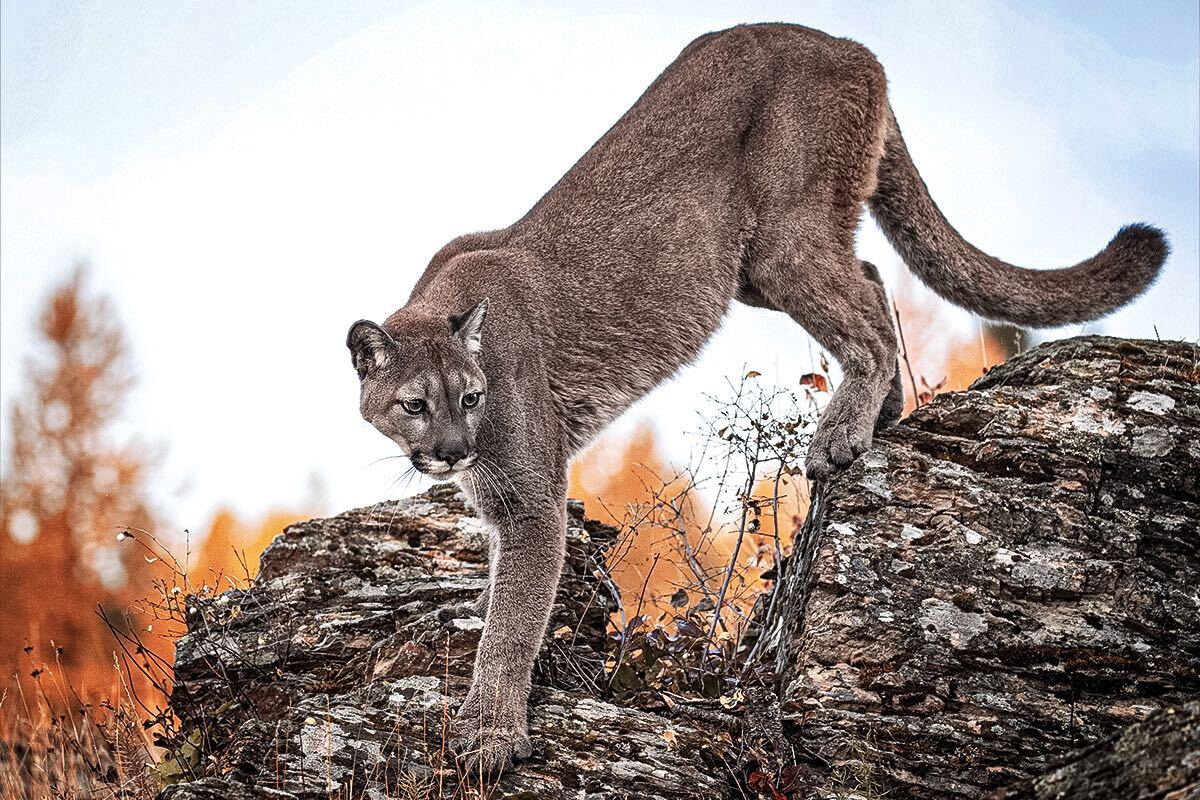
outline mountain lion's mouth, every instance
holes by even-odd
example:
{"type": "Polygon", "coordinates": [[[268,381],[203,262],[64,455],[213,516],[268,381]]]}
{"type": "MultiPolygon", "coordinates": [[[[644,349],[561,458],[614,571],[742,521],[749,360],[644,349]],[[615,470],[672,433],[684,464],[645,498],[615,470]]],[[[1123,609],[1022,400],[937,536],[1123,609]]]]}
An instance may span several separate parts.
{"type": "Polygon", "coordinates": [[[456,463],[452,467],[447,465],[444,461],[433,459],[423,456],[415,456],[412,460],[413,466],[421,473],[438,480],[448,480],[474,466],[477,460],[477,454],[472,455],[456,463]]]}

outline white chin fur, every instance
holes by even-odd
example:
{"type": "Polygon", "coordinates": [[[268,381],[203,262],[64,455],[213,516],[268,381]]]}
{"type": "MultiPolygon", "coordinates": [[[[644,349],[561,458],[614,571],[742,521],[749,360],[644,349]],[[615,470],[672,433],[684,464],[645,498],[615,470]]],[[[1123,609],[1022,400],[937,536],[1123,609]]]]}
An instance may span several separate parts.
{"type": "Polygon", "coordinates": [[[443,461],[431,461],[426,463],[425,474],[437,480],[447,480],[456,478],[476,463],[476,457],[472,456],[467,459],[458,463],[453,469],[443,461]]]}

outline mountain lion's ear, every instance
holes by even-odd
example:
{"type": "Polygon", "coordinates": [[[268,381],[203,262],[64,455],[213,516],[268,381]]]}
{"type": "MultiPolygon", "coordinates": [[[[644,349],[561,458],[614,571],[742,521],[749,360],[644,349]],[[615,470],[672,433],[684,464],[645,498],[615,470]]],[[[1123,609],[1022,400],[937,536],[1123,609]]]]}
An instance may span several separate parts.
{"type": "Polygon", "coordinates": [[[471,353],[478,353],[481,347],[482,330],[488,307],[488,299],[484,298],[471,309],[460,314],[448,316],[452,332],[463,342],[467,350],[471,353]]]}
{"type": "Polygon", "coordinates": [[[359,320],[351,326],[347,336],[347,346],[351,352],[353,364],[361,380],[371,371],[382,366],[388,359],[390,350],[394,345],[394,341],[382,327],[368,320],[359,320]]]}

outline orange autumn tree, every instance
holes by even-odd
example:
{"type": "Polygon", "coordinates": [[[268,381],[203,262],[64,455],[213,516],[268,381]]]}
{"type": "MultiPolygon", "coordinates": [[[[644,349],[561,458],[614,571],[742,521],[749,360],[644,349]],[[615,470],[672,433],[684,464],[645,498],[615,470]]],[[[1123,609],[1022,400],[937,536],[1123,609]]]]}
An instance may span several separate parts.
{"type": "Polygon", "coordinates": [[[6,469],[0,480],[0,589],[4,599],[4,613],[0,615],[0,663],[9,675],[28,673],[31,661],[20,652],[31,646],[34,663],[56,661],[50,643],[61,649],[60,658],[76,685],[88,692],[107,689],[112,684],[114,640],[96,612],[99,605],[118,625],[125,610],[150,584],[150,569],[143,550],[119,543],[117,535],[126,528],[152,529],[153,517],[145,486],[154,458],[138,443],[115,444],[111,433],[133,381],[126,338],[108,297],[88,291],[85,269],[79,268],[51,293],[38,319],[36,349],[25,365],[23,389],[11,407],[6,469]]]}
{"type": "Polygon", "coordinates": [[[195,579],[221,590],[234,586],[244,586],[257,576],[261,555],[268,545],[288,526],[317,516],[325,511],[322,504],[310,501],[302,512],[275,509],[256,519],[245,520],[228,508],[221,508],[216,511],[200,549],[194,572],[195,579]]]}
{"type": "Polygon", "coordinates": [[[677,588],[691,581],[686,564],[674,542],[677,536],[687,536],[693,543],[699,537],[709,510],[698,498],[682,495],[685,477],[670,474],[669,464],[661,452],[653,428],[643,422],[626,442],[605,436],[570,465],[568,495],[584,501],[588,516],[625,531],[620,544],[610,555],[609,567],[623,597],[632,604],[630,614],[666,608],[668,599],[677,588]],[[664,525],[661,514],[651,514],[651,520],[638,524],[663,496],[674,502],[678,513],[664,525]]]}
{"type": "Polygon", "coordinates": [[[732,625],[749,613],[758,594],[768,589],[759,577],[774,565],[778,555],[789,550],[792,536],[808,510],[807,482],[786,472],[773,473],[765,464],[755,466],[753,477],[725,474],[724,502],[714,487],[711,464],[699,463],[685,469],[671,468],[650,425],[642,422],[626,442],[604,437],[571,465],[568,495],[584,500],[588,516],[620,528],[621,540],[609,553],[608,566],[626,604],[626,618],[641,614],[660,619],[683,605],[704,598],[715,599],[731,559],[735,559],[735,587],[725,601],[739,610],[725,614],[732,625]],[[751,509],[740,545],[738,517],[732,506],[741,507],[744,502],[751,509]],[[754,488],[744,497],[730,484],[749,478],[754,488]]]}
{"type": "Polygon", "coordinates": [[[946,304],[931,293],[920,289],[912,276],[904,272],[900,277],[892,294],[894,312],[900,336],[901,375],[905,393],[905,415],[917,406],[930,402],[937,394],[966,389],[989,369],[1032,346],[1033,338],[1028,330],[1013,325],[977,319],[974,333],[957,331],[945,316],[946,304]]]}

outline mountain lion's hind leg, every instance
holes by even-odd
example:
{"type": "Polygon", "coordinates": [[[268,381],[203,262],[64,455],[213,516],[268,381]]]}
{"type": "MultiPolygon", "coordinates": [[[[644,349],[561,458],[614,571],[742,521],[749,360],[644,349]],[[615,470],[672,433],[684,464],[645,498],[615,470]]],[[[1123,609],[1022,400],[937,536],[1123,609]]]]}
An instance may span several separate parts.
{"type": "Polygon", "coordinates": [[[810,480],[822,480],[851,463],[869,447],[885,401],[889,400],[888,415],[895,414],[897,381],[896,338],[880,285],[872,281],[857,257],[830,249],[822,251],[813,249],[813,238],[796,238],[804,244],[786,258],[755,267],[752,278],[757,290],[807,330],[841,365],[845,377],[823,413],[807,452],[806,473],[810,480]]]}
{"type": "MultiPolygon", "coordinates": [[[[875,427],[877,431],[886,429],[897,423],[903,414],[904,402],[904,392],[897,354],[895,366],[890,387],[880,411],[875,427]]],[[[880,275],[876,267],[868,261],[862,261],[861,266],[866,277],[878,286],[879,301],[884,315],[891,319],[892,315],[891,305],[880,275]]]]}
{"type": "MultiPolygon", "coordinates": [[[[749,180],[756,193],[756,223],[750,262],[743,266],[745,280],[773,306],[789,314],[841,363],[845,377],[822,415],[808,452],[805,468],[810,479],[819,480],[846,466],[868,448],[897,373],[896,338],[880,285],[854,253],[855,236],[863,204],[876,190],[886,131],[886,80],[876,59],[861,44],[833,39],[821,45],[829,56],[818,71],[798,55],[776,93],[766,102],[751,132],[755,157],[746,161],[749,180]]],[[[887,408],[888,417],[895,415],[897,397],[893,394],[887,408]]]]}

